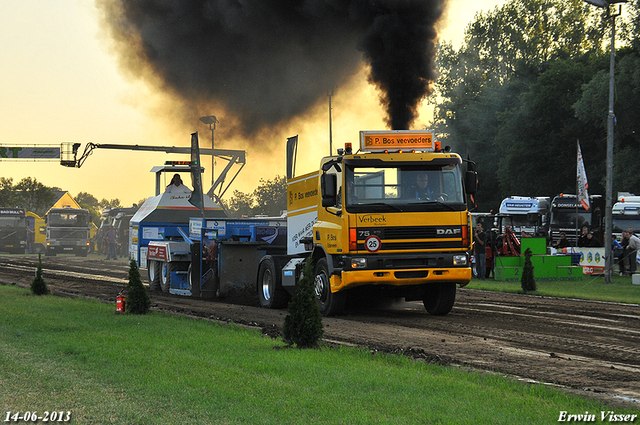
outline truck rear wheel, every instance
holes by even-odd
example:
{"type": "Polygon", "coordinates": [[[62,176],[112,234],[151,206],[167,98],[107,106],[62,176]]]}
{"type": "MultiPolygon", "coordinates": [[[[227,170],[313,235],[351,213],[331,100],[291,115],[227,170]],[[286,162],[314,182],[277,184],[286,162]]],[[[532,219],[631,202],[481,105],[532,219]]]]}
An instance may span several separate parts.
{"type": "Polygon", "coordinates": [[[172,272],[173,267],[172,263],[168,262],[163,262],[161,266],[160,280],[160,284],[162,292],[168,293],[170,288],[171,270],[172,272]]]}
{"type": "Polygon", "coordinates": [[[314,285],[315,293],[321,314],[326,317],[335,315],[341,313],[344,309],[346,301],[346,292],[331,292],[330,283],[330,277],[326,259],[323,258],[318,260],[315,269],[314,285]]]}
{"type": "Polygon", "coordinates": [[[161,268],[162,265],[160,261],[148,260],[147,270],[149,285],[149,291],[159,291],[161,288],[160,282],[161,268]]]}
{"type": "Polygon", "coordinates": [[[449,313],[454,305],[456,292],[456,283],[441,283],[429,284],[424,294],[423,301],[426,310],[432,315],[445,315],[449,313]]]}
{"type": "Polygon", "coordinates": [[[275,309],[282,308],[286,306],[288,299],[288,293],[280,287],[280,274],[273,258],[268,256],[260,263],[258,275],[258,296],[260,301],[260,305],[264,308],[275,309]]]}

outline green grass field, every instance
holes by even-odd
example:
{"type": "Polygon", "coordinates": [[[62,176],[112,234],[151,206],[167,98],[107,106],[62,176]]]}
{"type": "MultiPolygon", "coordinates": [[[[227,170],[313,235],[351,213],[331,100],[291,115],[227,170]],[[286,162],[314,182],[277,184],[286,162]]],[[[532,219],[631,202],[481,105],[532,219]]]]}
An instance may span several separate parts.
{"type": "MultiPolygon", "coordinates": [[[[528,294],[537,295],[564,297],[588,300],[594,300],[635,304],[640,304],[640,285],[633,285],[630,277],[612,276],[612,284],[604,284],[604,277],[585,275],[581,280],[569,281],[536,280],[537,291],[528,294]]],[[[495,281],[491,279],[481,280],[474,278],[467,288],[515,293],[523,293],[520,281],[495,281]]]]}
{"type": "Polygon", "coordinates": [[[115,314],[115,306],[91,300],[32,295],[28,290],[12,286],[0,286],[0,412],[2,422],[9,412],[69,412],[73,424],[476,424],[556,424],[561,411],[578,414],[608,410],[606,405],[541,385],[525,384],[496,375],[425,364],[405,357],[375,354],[363,349],[325,347],[314,351],[285,348],[282,342],[236,326],[157,313],[141,316],[115,314]]]}

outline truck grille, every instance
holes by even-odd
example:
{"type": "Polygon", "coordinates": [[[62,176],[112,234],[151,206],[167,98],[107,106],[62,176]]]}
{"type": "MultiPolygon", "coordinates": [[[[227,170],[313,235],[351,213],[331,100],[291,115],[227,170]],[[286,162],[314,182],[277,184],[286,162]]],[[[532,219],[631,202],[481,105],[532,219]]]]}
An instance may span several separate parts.
{"type": "Polygon", "coordinates": [[[440,250],[463,249],[468,247],[463,246],[462,233],[462,226],[413,226],[409,227],[391,227],[357,228],[357,251],[366,251],[365,242],[366,238],[372,235],[376,236],[380,239],[382,243],[379,251],[412,250],[440,250]]]}
{"type": "Polygon", "coordinates": [[[50,239],[58,239],[79,240],[88,239],[88,231],[84,229],[51,229],[50,234],[50,239]]]}

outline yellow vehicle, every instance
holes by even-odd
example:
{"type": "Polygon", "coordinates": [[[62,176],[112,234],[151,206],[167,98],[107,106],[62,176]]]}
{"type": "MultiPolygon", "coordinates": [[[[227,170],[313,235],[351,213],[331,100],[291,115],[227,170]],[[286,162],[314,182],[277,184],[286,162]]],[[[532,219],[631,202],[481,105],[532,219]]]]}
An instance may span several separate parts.
{"type": "MultiPolygon", "coordinates": [[[[337,314],[343,309],[348,293],[356,297],[365,293],[408,300],[422,300],[427,311],[435,315],[446,315],[454,305],[457,285],[463,286],[469,283],[472,274],[469,258],[472,242],[471,221],[466,202],[467,194],[475,193],[477,176],[473,166],[463,172],[463,161],[459,155],[442,148],[429,131],[361,131],[360,136],[360,149],[353,153],[349,144],[335,156],[323,158],[318,171],[299,176],[288,171],[287,255],[280,280],[258,274],[258,293],[262,306],[282,305],[283,288],[292,294],[303,264],[310,255],[315,264],[315,290],[321,312],[325,316],[337,314]]],[[[289,160],[288,170],[295,169],[289,160]]],[[[277,270],[271,270],[269,274],[279,274],[277,270]]]]}
{"type": "Polygon", "coordinates": [[[46,224],[44,219],[32,212],[26,212],[28,245],[28,253],[45,253],[46,237],[46,224]]]}

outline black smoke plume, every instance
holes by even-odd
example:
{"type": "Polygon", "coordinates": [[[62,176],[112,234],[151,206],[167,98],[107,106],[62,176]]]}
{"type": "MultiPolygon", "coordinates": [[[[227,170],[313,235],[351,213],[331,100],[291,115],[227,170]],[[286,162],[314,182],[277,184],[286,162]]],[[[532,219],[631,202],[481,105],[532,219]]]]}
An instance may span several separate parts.
{"type": "Polygon", "coordinates": [[[369,80],[381,90],[381,99],[387,111],[386,122],[391,129],[407,129],[414,121],[418,104],[428,93],[434,77],[435,24],[442,13],[444,0],[96,0],[109,33],[114,40],[122,65],[136,77],[146,78],[151,74],[164,90],[181,99],[185,109],[197,114],[209,115],[212,105],[223,109],[225,114],[233,116],[236,123],[235,132],[247,137],[282,124],[306,113],[320,101],[324,102],[329,91],[346,83],[365,63],[370,66],[369,80]]]}

